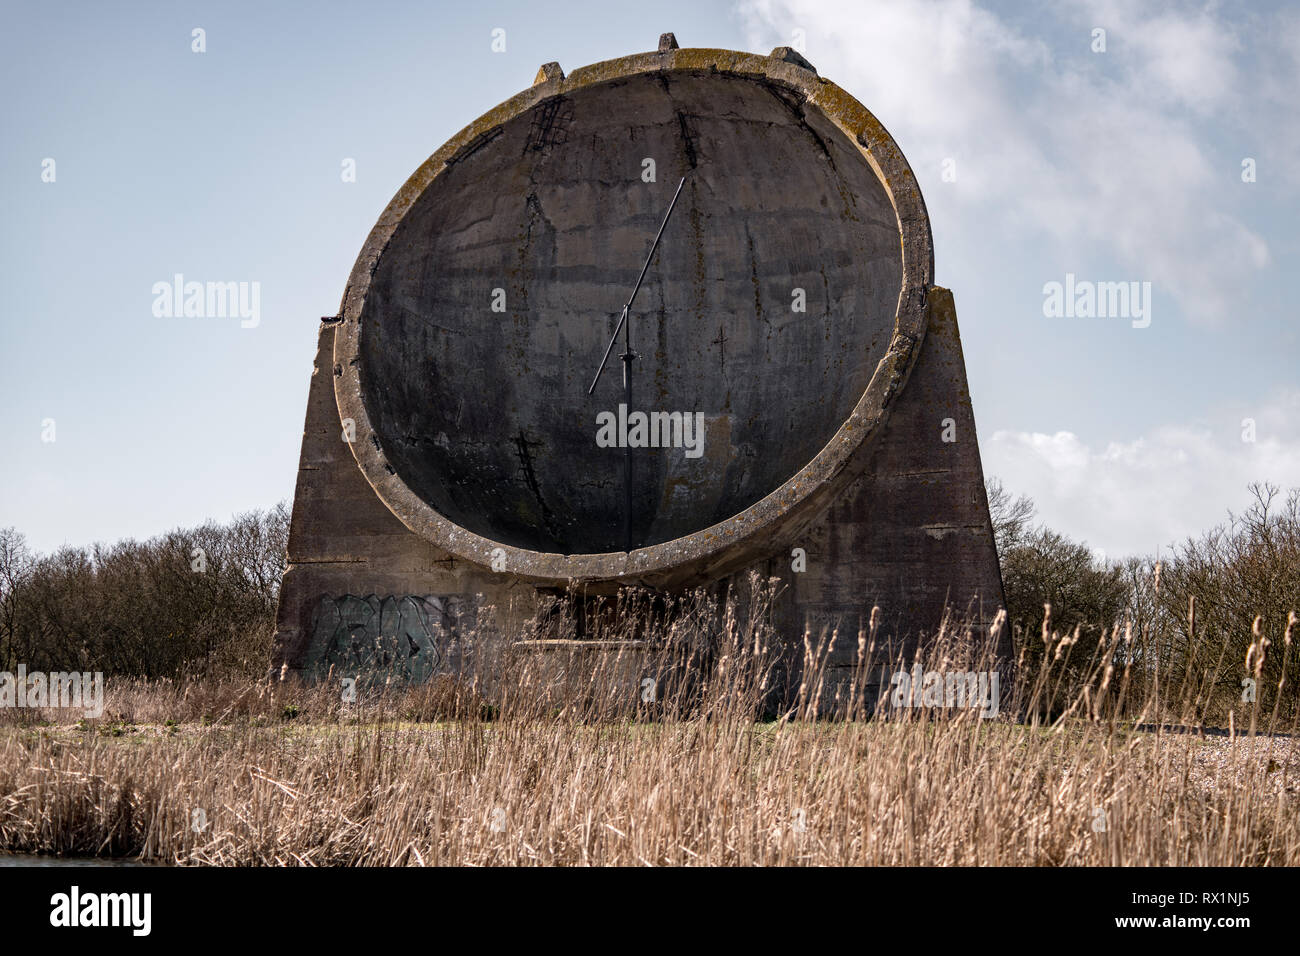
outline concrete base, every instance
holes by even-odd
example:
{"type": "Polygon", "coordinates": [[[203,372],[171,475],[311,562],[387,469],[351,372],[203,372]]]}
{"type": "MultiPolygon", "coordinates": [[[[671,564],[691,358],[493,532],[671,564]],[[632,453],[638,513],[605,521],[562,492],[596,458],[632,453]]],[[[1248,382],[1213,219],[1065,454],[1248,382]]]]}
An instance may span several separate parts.
{"type": "MultiPolygon", "coordinates": [[[[782,705],[797,693],[806,636],[813,643],[838,631],[824,687],[849,681],[857,656],[859,631],[867,629],[873,607],[879,607],[875,665],[914,649],[922,636],[935,633],[946,614],[969,623],[972,646],[981,643],[1004,600],[955,311],[949,291],[932,287],[928,296],[928,329],[917,362],[880,433],[862,452],[861,474],[831,506],[718,585],[723,588],[753,570],[786,586],[772,621],[787,652],[772,703],[782,705]]],[[[335,399],[333,355],[336,325],[328,320],[321,326],[311,383],[272,658],[272,671],[314,679],[373,666],[417,681],[487,661],[525,636],[546,592],[511,576],[456,558],[408,529],[383,503],[355,463],[335,399]]],[[[1004,663],[1013,657],[1008,634],[992,649],[1004,663]]]]}

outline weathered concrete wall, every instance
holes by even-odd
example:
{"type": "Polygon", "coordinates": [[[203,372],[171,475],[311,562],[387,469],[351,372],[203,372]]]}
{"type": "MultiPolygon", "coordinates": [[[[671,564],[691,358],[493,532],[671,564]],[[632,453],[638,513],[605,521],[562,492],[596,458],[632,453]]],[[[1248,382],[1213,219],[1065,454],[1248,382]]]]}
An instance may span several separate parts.
{"type": "MultiPolygon", "coordinates": [[[[858,631],[880,607],[878,643],[909,654],[919,635],[934,633],[947,611],[961,621],[970,615],[982,636],[1004,601],[955,310],[950,292],[938,288],[931,292],[929,329],[912,375],[870,453],[866,471],[832,507],[751,568],[782,580],[787,592],[778,607],[776,625],[791,654],[784,691],[794,692],[805,631],[816,641],[829,629],[840,628],[829,682],[848,680],[856,656],[858,631]],[[807,570],[792,571],[791,547],[805,549],[807,570]]],[[[363,477],[346,445],[329,377],[334,325],[323,325],[313,374],[289,542],[289,568],[282,587],[273,665],[310,675],[329,650],[311,641],[314,622],[322,639],[338,632],[334,619],[319,624],[320,604],[374,595],[379,602],[411,596],[453,603],[467,620],[430,628],[439,671],[458,667],[457,643],[482,605],[497,608],[505,641],[518,638],[537,605],[539,592],[527,584],[451,556],[409,530],[389,512],[363,477]]],[[[1010,659],[1009,638],[1004,635],[1000,656],[1010,659]]]]}
{"type": "MultiPolygon", "coordinates": [[[[935,634],[947,613],[957,627],[972,621],[971,644],[983,643],[1004,597],[953,298],[944,288],[931,290],[929,327],[916,367],[880,435],[870,450],[866,471],[842,497],[791,544],[806,549],[807,571],[793,573],[788,550],[762,568],[788,586],[790,599],[781,605],[780,630],[792,640],[807,630],[815,643],[836,627],[840,633],[829,662],[842,673],[828,673],[828,683],[847,680],[856,661],[858,632],[868,627],[873,606],[880,608],[875,665],[912,654],[920,636],[935,634]]],[[[1003,662],[1013,656],[1008,632],[994,650],[1003,662]]]]}
{"type": "Polygon", "coordinates": [[[596,590],[644,584],[663,590],[726,582],[752,569],[787,582],[774,622],[790,649],[786,688],[797,686],[804,635],[840,628],[831,686],[852,669],[858,629],[880,608],[878,640],[906,650],[951,612],[975,620],[971,644],[980,641],[1003,598],[952,295],[934,287],[930,224],[912,172],[888,133],[859,103],[788,50],[766,57],[720,50],[679,50],[670,42],[658,51],[583,68],[568,76],[550,64],[535,85],[468,126],[420,167],[381,216],[354,267],[339,318],[322,325],[311,385],[272,666],[310,675],[374,666],[416,681],[463,664],[483,634],[507,645],[522,636],[543,595],[575,579],[596,590]],[[594,413],[618,402],[620,390],[602,382],[603,403],[585,401],[585,386],[675,180],[688,173],[679,230],[656,256],[634,342],[650,411],[702,411],[712,423],[696,475],[685,480],[680,457],[640,448],[634,492],[639,548],[618,551],[621,451],[595,446],[594,413]],[[635,182],[644,155],[657,159],[661,187],[635,182]],[[794,287],[806,289],[808,312],[789,310],[794,287]],[[488,310],[496,287],[506,290],[506,312],[488,310]],[[806,551],[806,571],[792,570],[792,547],[806,551]]]}
{"type": "Polygon", "coordinates": [[[642,75],[560,96],[499,126],[487,141],[451,162],[405,214],[375,267],[361,318],[360,380],[371,425],[393,468],[419,498],[461,527],[497,542],[549,553],[622,552],[623,455],[596,444],[596,416],[625,400],[617,352],[593,395],[586,391],[681,177],[686,182],[632,310],[633,410],[701,414],[707,433],[698,459],[686,458],[681,448],[639,448],[633,478],[633,541],[636,548],[681,538],[739,514],[807,465],[849,417],[890,343],[902,274],[898,224],[887,193],[855,143],[797,95],[769,83],[719,73],[642,75]],[[655,162],[655,182],[640,179],[645,159],[655,162]],[[502,312],[489,309],[496,289],[502,312]]]}
{"type": "MultiPolygon", "coordinates": [[[[481,594],[510,621],[519,621],[533,614],[536,590],[458,559],[408,530],[380,500],[357,467],[344,436],[331,379],[335,324],[322,323],[312,374],[288,542],[288,568],[282,582],[272,660],[273,671],[278,674],[282,667],[305,672],[329,652],[327,648],[311,646],[313,618],[323,599],[418,596],[455,599],[461,613],[474,614],[481,594]]],[[[454,654],[445,645],[439,649],[441,667],[454,665],[454,654]]],[[[319,626],[320,637],[335,632],[328,622],[319,626]]],[[[467,622],[462,621],[456,630],[463,631],[467,622]]]]}
{"type": "Polygon", "coordinates": [[[934,267],[929,221],[915,177],[888,132],[863,106],[787,48],[766,56],[715,49],[677,49],[669,41],[658,50],[576,69],[543,68],[534,86],[485,114],[448,141],[413,174],[379,218],[352,270],[335,335],[336,398],[343,418],[356,424],[355,459],[383,502],[412,531],[464,559],[487,567],[503,555],[509,573],[541,585],[682,587],[710,581],[761,559],[781,533],[818,515],[860,473],[861,449],[886,419],[917,358],[934,267]],[[697,482],[647,455],[632,484],[638,537],[624,550],[604,551],[619,495],[608,475],[621,455],[598,456],[573,428],[594,410],[574,380],[583,352],[596,365],[591,325],[612,280],[634,269],[615,255],[651,225],[641,139],[666,156],[668,169],[691,167],[688,220],[701,228],[697,240],[663,244],[654,269],[673,348],[655,356],[652,412],[694,411],[711,421],[708,456],[689,464],[697,482]],[[510,288],[546,306],[535,313],[526,305],[504,331],[479,300],[510,288]],[[779,297],[803,289],[812,303],[821,284],[820,308],[780,318],[779,297]],[[480,161],[501,172],[508,189],[472,174],[480,161]],[[841,421],[845,407],[867,369],[871,378],[841,421]],[[465,364],[501,373],[484,384],[465,364]],[[708,321],[716,308],[723,323],[715,339],[708,321]],[[711,374],[728,356],[734,377],[711,374]],[[438,235],[445,226],[459,239],[448,247],[438,235]],[[518,429],[494,431],[493,414],[518,429]],[[565,200],[575,203],[576,219],[564,221],[565,200]],[[574,504],[588,497],[595,522],[574,504]]]}

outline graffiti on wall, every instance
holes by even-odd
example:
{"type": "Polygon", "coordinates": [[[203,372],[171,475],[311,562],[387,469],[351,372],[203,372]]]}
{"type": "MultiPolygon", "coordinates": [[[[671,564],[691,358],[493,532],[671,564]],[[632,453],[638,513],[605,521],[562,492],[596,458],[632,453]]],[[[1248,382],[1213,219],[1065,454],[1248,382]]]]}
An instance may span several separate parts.
{"type": "Polygon", "coordinates": [[[362,596],[321,597],[312,614],[310,648],[304,669],[318,677],[324,677],[331,672],[335,675],[352,675],[383,680],[391,679],[414,683],[425,682],[434,674],[456,636],[461,600],[454,596],[362,596]]]}

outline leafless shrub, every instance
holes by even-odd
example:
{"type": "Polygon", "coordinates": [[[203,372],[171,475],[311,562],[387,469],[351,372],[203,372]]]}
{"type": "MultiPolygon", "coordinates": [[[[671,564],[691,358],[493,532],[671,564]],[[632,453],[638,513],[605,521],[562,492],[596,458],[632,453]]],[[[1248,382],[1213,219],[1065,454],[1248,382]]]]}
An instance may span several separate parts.
{"type": "Polygon", "coordinates": [[[251,675],[264,670],[285,550],[288,513],[283,504],[267,511],[242,514],[224,526],[211,522],[197,528],[174,531],[145,542],[128,541],[88,548],[64,548],[48,556],[33,556],[13,528],[0,531],[0,668],[14,669],[20,662],[33,671],[81,670],[144,678],[251,675]]]}

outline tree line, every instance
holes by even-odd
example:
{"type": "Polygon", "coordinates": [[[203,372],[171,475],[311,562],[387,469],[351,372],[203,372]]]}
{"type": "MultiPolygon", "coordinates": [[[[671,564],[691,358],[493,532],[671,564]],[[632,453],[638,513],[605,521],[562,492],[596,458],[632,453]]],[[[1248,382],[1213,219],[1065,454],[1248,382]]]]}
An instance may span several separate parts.
{"type": "Polygon", "coordinates": [[[1295,718],[1299,704],[1289,646],[1300,639],[1300,624],[1292,623],[1300,608],[1300,487],[1285,493],[1271,484],[1252,483],[1248,507],[1210,530],[1172,546],[1159,555],[1110,560],[1099,557],[1088,546],[1035,522],[1035,506],[1028,497],[1011,495],[995,478],[987,484],[1010,621],[1020,661],[1032,671],[1046,666],[1058,673],[1064,698],[1105,667],[1126,668],[1150,691],[1130,696],[1143,702],[1156,692],[1164,696],[1162,709],[1225,721],[1228,710],[1249,711],[1255,697],[1269,710],[1277,703],[1280,717],[1295,718]]]}
{"type": "Polygon", "coordinates": [[[13,671],[21,662],[30,671],[103,671],[106,675],[151,678],[217,678],[266,672],[280,580],[284,568],[289,512],[283,501],[274,507],[238,515],[227,523],[209,522],[191,529],[178,529],[142,542],[129,539],[112,544],[61,548],[48,555],[34,554],[16,528],[0,528],[0,670],[13,671]]]}
{"type": "MultiPolygon", "coordinates": [[[[1054,671],[1065,696],[1109,666],[1127,668],[1135,679],[1204,715],[1221,717],[1252,693],[1294,718],[1300,699],[1289,676],[1288,622],[1300,606],[1300,487],[1286,493],[1267,483],[1251,485],[1249,506],[1222,524],[1154,556],[1105,561],[1086,545],[1037,522],[1034,503],[990,478],[988,492],[1011,627],[1022,672],[1054,671]]],[[[59,549],[47,555],[35,554],[15,528],[0,529],[0,670],[103,671],[106,675],[151,678],[254,677],[265,673],[286,549],[289,511],[284,504],[140,541],[59,549]]],[[[1300,625],[1289,634],[1300,641],[1300,625]]]]}

